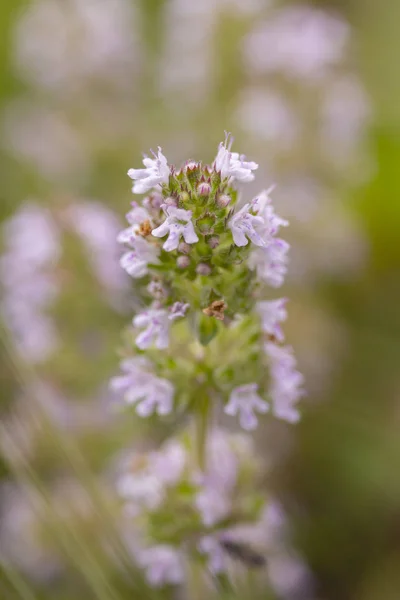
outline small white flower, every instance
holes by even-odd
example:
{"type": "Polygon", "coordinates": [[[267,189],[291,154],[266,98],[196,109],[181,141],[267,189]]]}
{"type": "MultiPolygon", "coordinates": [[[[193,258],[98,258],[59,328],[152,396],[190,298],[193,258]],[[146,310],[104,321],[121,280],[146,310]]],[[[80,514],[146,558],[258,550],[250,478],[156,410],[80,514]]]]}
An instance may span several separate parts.
{"type": "Polygon", "coordinates": [[[258,420],[254,412],[265,413],[270,409],[268,403],[261,398],[257,392],[258,387],[256,383],[251,383],[237,387],[232,390],[228,404],[224,407],[224,412],[232,417],[239,413],[239,421],[244,430],[252,430],[256,428],[258,424],[258,420]]]}
{"type": "Polygon", "coordinates": [[[154,158],[145,157],[143,160],[143,164],[145,165],[146,169],[129,169],[128,176],[135,181],[132,189],[133,193],[141,194],[145,193],[157,185],[164,183],[168,183],[170,174],[170,168],[168,165],[166,157],[162,153],[160,146],[157,154],[153,153],[154,158]]]}
{"type": "Polygon", "coordinates": [[[186,313],[190,306],[188,303],[176,302],[171,306],[170,311],[170,313],[168,318],[171,320],[176,320],[176,319],[185,317],[186,313]]]}
{"type": "Polygon", "coordinates": [[[178,584],[182,582],[184,578],[184,570],[182,558],[177,550],[172,546],[161,544],[143,550],[139,553],[138,560],[139,564],[146,569],[147,578],[150,584],[155,587],[161,587],[166,584],[178,584]]]}
{"type": "Polygon", "coordinates": [[[256,306],[258,312],[261,318],[263,332],[274,337],[278,341],[283,341],[284,335],[279,323],[287,319],[287,312],[285,307],[287,300],[285,297],[274,301],[266,301],[258,302],[256,306]]]}
{"type": "Polygon", "coordinates": [[[170,321],[168,311],[164,309],[150,309],[135,316],[133,320],[134,327],[145,328],[143,332],[138,335],[135,341],[137,346],[142,350],[149,348],[154,342],[158,349],[164,349],[168,347],[169,343],[169,335],[170,321]]]}
{"type": "Polygon", "coordinates": [[[248,239],[256,245],[256,246],[265,247],[267,243],[267,239],[264,239],[260,234],[262,229],[264,229],[264,219],[260,216],[251,214],[250,212],[251,206],[249,202],[243,206],[241,210],[233,215],[228,222],[228,227],[231,229],[233,238],[235,245],[240,247],[248,245],[248,239]]]}
{"type": "Polygon", "coordinates": [[[273,414],[277,417],[292,423],[297,422],[300,418],[299,413],[295,406],[298,401],[304,394],[303,386],[304,380],[303,375],[295,368],[297,367],[296,360],[293,354],[292,348],[279,346],[269,341],[265,346],[265,350],[270,362],[271,383],[270,390],[270,394],[273,406],[273,414]]]}
{"type": "Polygon", "coordinates": [[[173,206],[162,205],[163,209],[166,215],[165,221],[157,228],[152,231],[152,235],[159,238],[169,234],[168,237],[163,246],[164,250],[168,251],[176,250],[178,247],[181,236],[182,236],[187,244],[192,244],[198,242],[199,238],[195,232],[193,224],[191,220],[192,216],[192,212],[187,210],[177,208],[173,206]]]}
{"type": "Polygon", "coordinates": [[[220,172],[222,180],[223,179],[231,177],[240,182],[248,182],[253,181],[254,177],[252,171],[258,169],[258,164],[254,162],[246,162],[244,154],[240,156],[237,152],[231,152],[231,148],[233,140],[228,133],[224,142],[220,143],[217,155],[214,164],[215,171],[220,172]]]}
{"type": "Polygon", "coordinates": [[[151,217],[148,211],[144,208],[140,206],[133,202],[133,206],[131,210],[126,216],[128,222],[130,226],[119,233],[117,240],[120,243],[128,244],[132,245],[139,236],[140,229],[140,225],[148,221],[151,225],[152,222],[151,217]]]}
{"type": "Polygon", "coordinates": [[[148,264],[158,264],[159,248],[155,245],[150,243],[140,236],[131,241],[132,249],[123,254],[120,260],[121,267],[130,275],[134,278],[138,278],[142,277],[148,273],[148,264]]]}

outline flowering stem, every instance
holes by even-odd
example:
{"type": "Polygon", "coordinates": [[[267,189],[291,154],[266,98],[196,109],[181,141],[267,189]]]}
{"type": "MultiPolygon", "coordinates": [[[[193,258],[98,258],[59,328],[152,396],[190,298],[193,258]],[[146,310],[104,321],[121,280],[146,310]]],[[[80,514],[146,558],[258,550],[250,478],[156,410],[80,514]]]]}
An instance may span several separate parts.
{"type": "Polygon", "coordinates": [[[204,471],[206,466],[206,454],[207,432],[209,423],[211,403],[208,394],[204,393],[200,398],[198,402],[195,426],[196,426],[196,447],[197,455],[196,457],[197,463],[201,471],[204,471]]]}

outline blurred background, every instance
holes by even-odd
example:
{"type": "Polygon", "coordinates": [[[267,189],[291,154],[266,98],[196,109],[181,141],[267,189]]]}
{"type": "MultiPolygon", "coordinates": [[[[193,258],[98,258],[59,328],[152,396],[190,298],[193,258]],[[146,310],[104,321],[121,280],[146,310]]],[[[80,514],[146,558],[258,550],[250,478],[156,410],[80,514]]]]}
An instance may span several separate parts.
{"type": "Polygon", "coordinates": [[[235,134],[235,148],[261,164],[252,194],[274,182],[277,213],[290,219],[291,268],[282,293],[290,297],[290,319],[286,329],[308,383],[302,421],[294,429],[277,423],[260,432],[260,452],[271,458],[270,486],[285,507],[291,527],[293,546],[313,581],[311,588],[277,592],[276,598],[315,600],[398,600],[400,596],[400,116],[400,4],[394,0],[337,0],[302,3],[265,0],[3,0],[0,7],[0,173],[0,300],[1,322],[0,372],[0,598],[10,599],[71,600],[171,597],[148,589],[132,565],[122,538],[111,473],[124,450],[161,440],[164,426],[139,422],[116,411],[106,382],[117,371],[120,334],[135,309],[134,287],[119,267],[115,239],[132,199],[126,170],[139,166],[142,152],[160,145],[170,162],[177,164],[190,157],[211,162],[226,129],[235,134]]]}

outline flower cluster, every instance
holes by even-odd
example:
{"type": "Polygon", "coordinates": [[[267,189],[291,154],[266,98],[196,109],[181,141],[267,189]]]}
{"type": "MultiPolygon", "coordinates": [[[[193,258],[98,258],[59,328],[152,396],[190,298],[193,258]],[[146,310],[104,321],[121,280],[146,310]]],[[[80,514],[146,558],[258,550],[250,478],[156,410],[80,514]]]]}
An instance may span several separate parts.
{"type": "Polygon", "coordinates": [[[133,317],[133,339],[137,352],[148,352],[154,363],[154,376],[148,376],[148,365],[142,358],[125,360],[122,365],[124,376],[113,381],[114,387],[121,384],[128,402],[136,402],[139,415],[150,414],[156,406],[149,398],[158,398],[156,411],[164,414],[181,405],[180,397],[195,395],[195,390],[177,393],[174,405],[171,400],[174,388],[181,387],[173,369],[168,371],[168,362],[172,356],[176,362],[181,351],[174,349],[186,334],[189,341],[187,354],[196,354],[193,343],[213,348],[185,367],[195,386],[202,379],[208,379],[214,394],[224,401],[226,415],[238,415],[242,428],[253,429],[257,426],[256,412],[265,413],[269,410],[268,398],[262,396],[268,388],[264,375],[265,368],[270,365],[270,395],[274,415],[293,421],[289,409],[301,395],[301,376],[296,372],[294,360],[278,360],[270,349],[271,344],[284,352],[280,345],[285,340],[280,324],[286,317],[285,300],[260,301],[259,278],[268,281],[274,286],[282,283],[286,267],[288,244],[276,237],[281,227],[287,226],[287,221],[276,215],[270,198],[271,188],[240,207],[236,183],[252,181],[258,165],[231,150],[232,140],[228,134],[219,147],[215,160],[211,166],[188,160],[179,170],[169,165],[160,147],[151,157],[144,157],[144,169],[129,169],[128,174],[133,181],[133,193],[149,193],[140,205],[135,201],[126,217],[130,226],[119,234],[118,241],[128,248],[121,258],[121,265],[138,283],[147,307],[133,317]],[[255,327],[259,332],[256,346],[258,369],[255,380],[247,380],[245,364],[228,378],[218,376],[222,369],[213,367],[209,358],[211,352],[217,354],[223,331],[233,344],[239,333],[237,328],[240,321],[246,321],[245,328],[255,327]]]}
{"type": "MultiPolygon", "coordinates": [[[[222,576],[234,577],[238,570],[250,568],[259,569],[268,565],[268,572],[278,562],[288,558],[285,537],[285,516],[279,504],[273,498],[265,499],[257,481],[262,465],[256,460],[252,441],[242,434],[228,434],[223,430],[214,428],[209,431],[203,472],[199,471],[194,458],[193,437],[186,431],[180,437],[169,440],[158,450],[142,454],[134,454],[124,458],[116,485],[123,504],[127,532],[133,527],[135,543],[133,553],[138,564],[144,568],[150,584],[155,587],[182,584],[187,576],[187,562],[196,562],[205,568],[204,574],[208,573],[217,580],[222,576]],[[179,506],[179,520],[175,517],[179,506]]],[[[282,578],[276,578],[273,586],[280,588],[282,578]]]]}
{"type": "Polygon", "coordinates": [[[135,550],[136,559],[145,567],[150,582],[157,586],[167,583],[181,583],[185,575],[184,570],[185,556],[191,555],[199,561],[207,560],[210,570],[217,573],[227,567],[227,560],[216,560],[224,552],[219,542],[228,536],[235,512],[239,511],[244,521],[256,522],[261,516],[263,506],[262,497],[255,483],[255,477],[259,468],[255,462],[250,441],[241,435],[226,434],[223,430],[215,429],[209,431],[204,470],[200,472],[193,458],[193,437],[186,432],[180,438],[167,441],[158,451],[125,459],[122,472],[117,482],[118,491],[124,503],[125,514],[139,528],[135,536],[143,541],[135,550]],[[175,509],[180,506],[180,519],[176,520],[175,509]],[[241,478],[247,482],[239,484],[241,478]]]}
{"type": "Polygon", "coordinates": [[[136,281],[136,289],[145,307],[134,316],[127,334],[121,375],[111,381],[111,389],[122,394],[127,404],[133,404],[140,417],[184,414],[198,425],[196,435],[168,441],[160,450],[134,462],[133,468],[126,470],[117,484],[128,515],[138,523],[140,544],[135,553],[136,561],[145,568],[150,583],[156,586],[180,583],[184,577],[183,545],[194,560],[207,561],[209,571],[216,574],[226,571],[226,556],[235,544],[228,536],[238,514],[243,522],[257,522],[266,506],[255,485],[248,487],[257,470],[257,461],[250,457],[247,444],[212,426],[215,410],[221,404],[225,415],[237,417],[242,429],[253,430],[258,426],[258,416],[268,413],[292,423],[298,419],[297,402],[303,393],[303,381],[290,348],[284,346],[282,323],[287,318],[286,299],[264,300],[265,281],[276,287],[282,283],[286,270],[288,244],[276,236],[287,221],[276,215],[270,197],[272,187],[246,203],[241,202],[237,185],[252,181],[258,165],[233,151],[231,135],[226,135],[211,166],[189,160],[179,169],[169,165],[161,149],[144,158],[144,169],[129,169],[134,194],[147,194],[141,204],[134,202],[127,216],[129,227],[118,234],[118,241],[127,248],[121,259],[121,265],[136,281]],[[180,510],[179,524],[168,512],[180,510]]]}

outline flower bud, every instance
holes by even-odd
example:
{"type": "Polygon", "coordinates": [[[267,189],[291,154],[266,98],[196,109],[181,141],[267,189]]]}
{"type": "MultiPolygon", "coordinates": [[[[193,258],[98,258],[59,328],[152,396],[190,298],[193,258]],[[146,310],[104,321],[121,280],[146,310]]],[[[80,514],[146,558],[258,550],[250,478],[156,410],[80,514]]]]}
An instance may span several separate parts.
{"type": "Polygon", "coordinates": [[[187,191],[182,191],[180,195],[180,201],[183,203],[185,203],[189,201],[190,199],[190,197],[187,191]]]}
{"type": "Polygon", "coordinates": [[[211,248],[213,249],[219,246],[220,240],[219,236],[213,236],[209,238],[207,242],[210,247],[211,248]]]}
{"type": "Polygon", "coordinates": [[[190,249],[190,245],[183,241],[179,243],[178,247],[178,251],[184,254],[189,254],[191,247],[190,249]]]}
{"type": "Polygon", "coordinates": [[[187,268],[190,264],[190,259],[186,256],[183,255],[178,257],[176,263],[178,267],[178,268],[183,269],[187,268]]]}
{"type": "MultiPolygon", "coordinates": [[[[150,212],[155,211],[159,211],[162,203],[163,204],[165,202],[163,198],[160,194],[156,192],[152,192],[142,201],[142,205],[150,212]]],[[[132,207],[134,203],[132,201],[132,207]]]]}
{"type": "Polygon", "coordinates": [[[198,168],[199,168],[200,164],[195,161],[191,160],[190,160],[185,163],[184,168],[187,170],[192,170],[198,168]]]}
{"type": "Polygon", "coordinates": [[[205,263],[199,263],[196,268],[196,272],[197,274],[206,276],[210,274],[211,272],[211,267],[205,263]]]}
{"type": "Polygon", "coordinates": [[[147,286],[147,290],[151,296],[157,300],[160,300],[166,298],[168,294],[161,281],[156,280],[152,280],[147,286]]]}
{"type": "Polygon", "coordinates": [[[208,182],[204,181],[199,184],[197,188],[197,191],[200,196],[206,196],[210,193],[211,189],[211,185],[208,182]]]}
{"type": "Polygon", "coordinates": [[[177,202],[175,198],[171,197],[169,197],[164,200],[164,204],[167,206],[172,206],[176,207],[177,206],[177,202]]]}
{"type": "Polygon", "coordinates": [[[230,203],[231,199],[230,195],[224,194],[223,195],[217,197],[217,203],[220,208],[224,208],[230,203]]]}

